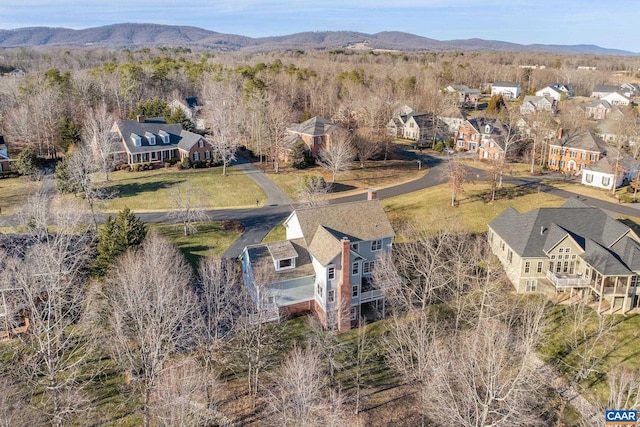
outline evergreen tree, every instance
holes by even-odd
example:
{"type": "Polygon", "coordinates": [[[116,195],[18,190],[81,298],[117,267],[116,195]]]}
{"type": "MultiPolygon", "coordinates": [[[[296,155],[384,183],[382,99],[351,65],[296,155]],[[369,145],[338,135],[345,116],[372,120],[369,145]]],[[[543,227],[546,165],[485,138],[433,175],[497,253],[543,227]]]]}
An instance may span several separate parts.
{"type": "Polygon", "coordinates": [[[33,179],[37,177],[38,172],[40,171],[41,165],[41,160],[37,156],[35,152],[32,147],[27,147],[20,153],[18,157],[14,163],[14,165],[18,173],[25,176],[29,177],[33,179]]]}
{"type": "Polygon", "coordinates": [[[67,116],[65,116],[61,119],[59,131],[59,135],[57,145],[61,148],[66,152],[67,152],[70,146],[77,144],[81,141],[82,130],[80,126],[67,116]]]}
{"type": "Polygon", "coordinates": [[[146,225],[137,218],[129,208],[125,208],[119,212],[115,218],[109,216],[104,226],[100,229],[98,234],[99,240],[97,248],[98,254],[94,267],[95,273],[102,276],[107,273],[114,259],[132,247],[140,245],[145,238],[147,233],[146,225]]]}
{"type": "Polygon", "coordinates": [[[60,161],[56,166],[55,172],[56,184],[56,188],[58,192],[62,194],[77,193],[80,191],[76,183],[73,182],[70,175],[68,161],[68,156],[66,158],[60,161]]]}
{"type": "Polygon", "coordinates": [[[151,117],[161,117],[168,121],[168,120],[171,115],[169,104],[165,101],[157,97],[140,103],[139,103],[134,110],[130,113],[129,118],[134,120],[138,115],[142,115],[148,118],[151,117]]]}
{"type": "Polygon", "coordinates": [[[182,109],[177,108],[170,116],[166,118],[168,124],[180,124],[184,130],[192,132],[196,130],[194,125],[190,119],[186,115],[182,109]]]}

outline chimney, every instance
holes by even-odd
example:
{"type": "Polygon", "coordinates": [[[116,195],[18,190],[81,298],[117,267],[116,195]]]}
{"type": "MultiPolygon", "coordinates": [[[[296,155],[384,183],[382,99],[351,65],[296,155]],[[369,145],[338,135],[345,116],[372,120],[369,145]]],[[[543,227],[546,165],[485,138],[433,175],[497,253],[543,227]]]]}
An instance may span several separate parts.
{"type": "Polygon", "coordinates": [[[136,118],[138,123],[144,123],[146,119],[145,115],[137,115],[137,117],[136,118]]]}
{"type": "Polygon", "coordinates": [[[340,279],[338,287],[337,298],[337,312],[338,331],[341,331],[351,330],[351,310],[352,288],[350,281],[350,242],[347,237],[343,237],[341,241],[341,266],[340,279]]]}
{"type": "Polygon", "coordinates": [[[560,139],[563,137],[563,128],[559,128],[557,134],[557,138],[560,139]]]}
{"type": "Polygon", "coordinates": [[[368,195],[367,200],[371,201],[372,200],[376,200],[378,199],[377,194],[377,190],[372,188],[371,188],[369,189],[368,190],[368,195]]]}
{"type": "Polygon", "coordinates": [[[543,235],[544,235],[544,234],[546,230],[547,229],[543,226],[541,226],[540,230],[540,234],[543,235]]]}

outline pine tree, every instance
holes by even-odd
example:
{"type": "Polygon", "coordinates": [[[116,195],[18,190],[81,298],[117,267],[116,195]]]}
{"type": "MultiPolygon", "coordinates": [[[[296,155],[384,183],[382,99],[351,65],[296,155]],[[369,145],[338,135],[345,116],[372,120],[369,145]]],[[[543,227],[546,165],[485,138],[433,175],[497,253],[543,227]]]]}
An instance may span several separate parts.
{"type": "Polygon", "coordinates": [[[104,225],[98,232],[99,242],[97,248],[98,256],[94,265],[94,269],[97,275],[103,276],[107,273],[114,259],[132,247],[138,246],[145,239],[147,232],[145,224],[135,216],[129,208],[125,208],[119,212],[115,218],[109,217],[104,225]]]}

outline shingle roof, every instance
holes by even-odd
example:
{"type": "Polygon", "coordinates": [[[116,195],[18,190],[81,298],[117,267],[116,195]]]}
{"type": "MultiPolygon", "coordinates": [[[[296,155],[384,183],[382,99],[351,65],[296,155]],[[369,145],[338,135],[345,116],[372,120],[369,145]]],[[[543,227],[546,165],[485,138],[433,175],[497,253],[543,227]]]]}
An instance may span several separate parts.
{"type": "Polygon", "coordinates": [[[338,128],[338,126],[329,120],[317,116],[310,119],[299,124],[293,125],[290,130],[298,133],[313,136],[320,136],[325,135],[333,130],[338,128]]]}
{"type": "Polygon", "coordinates": [[[614,85],[595,85],[593,91],[594,92],[609,93],[614,92],[619,90],[619,87],[614,85]]]}
{"type": "Polygon", "coordinates": [[[605,108],[610,109],[612,108],[611,104],[607,101],[602,99],[596,99],[587,104],[587,108],[594,108],[600,105],[603,105],[605,108]]]}
{"type": "MultiPolygon", "coordinates": [[[[294,268],[276,271],[274,265],[273,270],[275,277],[274,282],[279,282],[316,275],[312,264],[304,239],[295,239],[286,241],[297,255],[294,268]]],[[[260,244],[247,246],[246,250],[248,251],[251,262],[254,266],[265,260],[273,266],[273,259],[271,255],[269,246],[274,245],[271,243],[269,244],[260,244]]],[[[286,251],[291,254],[290,248],[286,251]]],[[[279,243],[286,243],[284,242],[276,242],[279,243]]]]}
{"type": "Polygon", "coordinates": [[[163,147],[174,148],[178,148],[188,152],[201,138],[208,142],[205,138],[198,134],[184,130],[180,124],[167,124],[160,120],[148,119],[142,124],[135,120],[121,120],[116,122],[117,129],[120,134],[128,152],[131,153],[139,153],[152,151],[162,149],[163,147]],[[132,133],[141,137],[141,146],[136,146],[131,139],[132,133]],[[156,143],[152,146],[144,135],[148,133],[155,135],[156,143]],[[161,132],[166,132],[169,136],[169,143],[165,144],[160,137],[161,132]]]}
{"type": "Polygon", "coordinates": [[[541,208],[520,214],[510,206],[490,223],[489,227],[497,234],[521,257],[546,257],[546,252],[566,237],[572,237],[585,252],[580,256],[604,274],[628,274],[631,268],[640,270],[640,244],[623,241],[631,232],[630,228],[609,216],[601,209],[588,207],[575,199],[570,199],[561,208],[541,208]],[[616,252],[616,248],[624,249],[622,254],[616,252]]]}
{"type": "Polygon", "coordinates": [[[574,148],[587,151],[603,153],[606,153],[609,147],[603,140],[590,131],[581,131],[564,137],[561,139],[551,143],[549,145],[570,148],[574,148]]]}
{"type": "Polygon", "coordinates": [[[624,170],[629,170],[638,165],[637,162],[630,156],[620,151],[615,147],[609,147],[608,154],[595,163],[587,166],[584,169],[599,172],[613,174],[618,167],[624,170]]]}
{"type": "Polygon", "coordinates": [[[520,86],[520,83],[514,82],[497,81],[492,84],[493,87],[513,87],[515,88],[520,86]]]}

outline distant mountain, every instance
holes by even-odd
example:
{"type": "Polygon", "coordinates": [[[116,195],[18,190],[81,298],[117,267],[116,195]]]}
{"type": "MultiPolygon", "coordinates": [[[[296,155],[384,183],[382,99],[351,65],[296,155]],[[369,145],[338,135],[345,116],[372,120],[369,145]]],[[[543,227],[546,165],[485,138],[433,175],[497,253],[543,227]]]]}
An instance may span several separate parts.
{"type": "Polygon", "coordinates": [[[636,55],[632,52],[604,48],[593,45],[545,45],[539,44],[527,45],[498,41],[476,39],[441,41],[402,32],[383,32],[372,34],[344,31],[307,32],[275,37],[253,38],[237,35],[220,33],[195,27],[148,24],[116,24],[78,30],[62,28],[36,27],[7,30],[0,30],[0,47],[18,47],[93,46],[106,48],[181,47],[205,48],[220,51],[272,51],[296,49],[318,50],[352,48],[409,51],[503,51],[569,53],[612,55],[636,55]]]}

